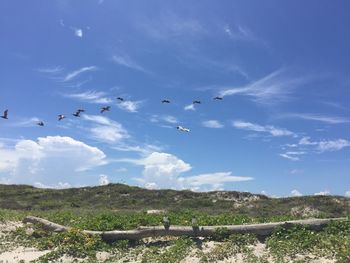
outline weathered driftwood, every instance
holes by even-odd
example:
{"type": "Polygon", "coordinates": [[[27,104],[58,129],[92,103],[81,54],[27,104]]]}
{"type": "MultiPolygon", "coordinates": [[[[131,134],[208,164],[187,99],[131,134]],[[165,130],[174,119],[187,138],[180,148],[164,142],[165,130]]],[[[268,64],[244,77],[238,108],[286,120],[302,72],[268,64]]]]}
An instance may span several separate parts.
{"type": "MultiPolygon", "coordinates": [[[[313,219],[299,220],[280,222],[256,224],[238,225],[207,226],[200,226],[196,228],[189,226],[172,226],[167,230],[162,226],[147,227],[143,226],[133,230],[119,231],[121,230],[107,231],[97,231],[83,230],[84,233],[95,235],[100,235],[105,241],[110,241],[122,239],[135,240],[141,239],[146,237],[165,236],[179,236],[202,237],[213,236],[216,232],[218,228],[225,228],[227,234],[235,234],[239,233],[243,234],[250,233],[260,236],[268,236],[279,226],[287,228],[296,225],[302,225],[307,226],[314,230],[320,230],[332,221],[347,220],[347,218],[331,218],[329,219],[313,219]]],[[[44,219],[32,216],[28,216],[22,221],[25,223],[33,223],[42,225],[43,228],[50,231],[61,232],[69,231],[71,228],[54,223],[44,219]]]]}

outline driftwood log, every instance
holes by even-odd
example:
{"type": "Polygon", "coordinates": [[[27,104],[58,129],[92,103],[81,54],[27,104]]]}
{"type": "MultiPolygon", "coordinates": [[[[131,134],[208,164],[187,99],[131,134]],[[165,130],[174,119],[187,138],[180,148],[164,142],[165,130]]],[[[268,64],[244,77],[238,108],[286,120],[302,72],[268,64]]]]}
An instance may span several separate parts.
{"type": "MultiPolygon", "coordinates": [[[[320,230],[328,224],[333,221],[347,220],[347,218],[330,218],[328,219],[313,219],[299,220],[280,222],[266,223],[256,224],[236,225],[206,226],[193,227],[189,226],[172,226],[167,230],[162,226],[143,226],[133,230],[119,231],[121,230],[105,231],[99,231],[83,230],[84,233],[101,236],[103,240],[108,241],[120,240],[121,239],[136,240],[148,237],[165,236],[179,236],[202,237],[214,236],[218,228],[225,228],[226,234],[245,234],[250,233],[255,234],[258,236],[268,236],[278,227],[290,228],[295,225],[300,225],[307,226],[313,230],[320,230]]],[[[72,227],[63,226],[38,217],[28,216],[22,221],[25,223],[29,222],[30,223],[39,224],[46,230],[57,232],[62,232],[69,231],[72,227]]]]}

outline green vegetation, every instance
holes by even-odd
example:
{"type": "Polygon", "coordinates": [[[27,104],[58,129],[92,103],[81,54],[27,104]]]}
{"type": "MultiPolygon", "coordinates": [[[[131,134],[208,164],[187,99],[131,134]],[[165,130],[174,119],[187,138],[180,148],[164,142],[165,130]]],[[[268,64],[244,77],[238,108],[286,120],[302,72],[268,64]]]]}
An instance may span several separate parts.
{"type": "Polygon", "coordinates": [[[210,214],[215,214],[224,212],[228,212],[236,214],[243,214],[250,217],[266,217],[290,215],[300,217],[337,217],[346,215],[350,213],[349,199],[338,196],[312,196],[281,198],[269,198],[263,195],[257,195],[245,192],[238,192],[234,191],[226,192],[210,192],[200,193],[188,191],[162,190],[150,190],[119,184],[111,184],[104,186],[75,188],[73,189],[42,189],[24,185],[0,185],[0,208],[15,210],[36,210],[41,211],[87,209],[88,210],[137,211],[153,209],[164,209],[175,212],[188,209],[200,211],[210,214]]]}
{"type": "Polygon", "coordinates": [[[161,225],[164,214],[168,216],[172,225],[184,225],[191,226],[191,220],[195,217],[199,225],[224,225],[268,222],[292,220],[308,217],[334,217],[350,215],[349,200],[343,197],[325,196],[313,196],[294,198],[271,199],[264,196],[247,193],[227,192],[195,193],[187,191],[175,191],[169,190],[153,191],[122,185],[110,185],[102,187],[91,187],[61,190],[39,189],[28,186],[0,186],[0,222],[20,221],[27,215],[38,216],[59,224],[71,226],[71,231],[63,233],[55,233],[46,231],[40,227],[29,224],[0,236],[0,252],[9,251],[15,246],[35,247],[39,249],[52,251],[40,258],[38,262],[58,261],[63,255],[84,259],[84,262],[97,262],[96,254],[103,251],[110,253],[105,262],[178,262],[187,257],[194,257],[201,262],[215,262],[220,260],[229,259],[234,261],[238,258],[244,262],[311,262],[318,257],[334,259],[338,262],[350,262],[350,220],[333,223],[319,232],[312,231],[306,227],[280,228],[264,240],[253,235],[228,235],[226,228],[217,228],[216,234],[210,238],[176,238],[172,237],[152,238],[131,242],[124,240],[111,243],[104,242],[100,237],[84,234],[81,229],[98,230],[126,230],[144,226],[161,225]],[[148,214],[147,209],[167,209],[162,214],[148,214]],[[258,254],[257,247],[261,250],[258,254]]]}

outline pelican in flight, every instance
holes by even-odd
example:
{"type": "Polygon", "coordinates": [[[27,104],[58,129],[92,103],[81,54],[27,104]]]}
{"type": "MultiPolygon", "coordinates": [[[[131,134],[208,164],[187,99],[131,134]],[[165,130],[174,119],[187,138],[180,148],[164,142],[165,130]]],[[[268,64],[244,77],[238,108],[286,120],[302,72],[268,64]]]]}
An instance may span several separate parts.
{"type": "Polygon", "coordinates": [[[2,118],[4,119],[8,119],[8,110],[6,109],[1,117],[2,118]]]}
{"type": "Polygon", "coordinates": [[[59,114],[58,117],[58,121],[60,121],[64,119],[65,117],[66,119],[65,115],[61,114],[59,114]]]}
{"type": "Polygon", "coordinates": [[[43,121],[39,121],[38,123],[37,121],[37,125],[41,126],[45,126],[44,125],[43,121]]]}
{"type": "Polygon", "coordinates": [[[217,97],[219,96],[212,98],[215,100],[223,100],[223,97],[217,97]]]}
{"type": "Polygon", "coordinates": [[[201,104],[201,101],[197,100],[193,101],[193,104],[201,104]]]}
{"type": "Polygon", "coordinates": [[[124,101],[124,98],[120,97],[117,97],[118,100],[123,101],[124,101]]]}
{"type": "Polygon", "coordinates": [[[184,132],[189,132],[190,130],[190,129],[180,126],[175,127],[177,128],[177,130],[184,132]]]}
{"type": "Polygon", "coordinates": [[[111,106],[110,108],[110,106],[105,106],[107,107],[102,107],[100,111],[100,113],[102,113],[106,111],[110,111],[111,106]]]}
{"type": "Polygon", "coordinates": [[[165,99],[160,102],[164,103],[170,103],[170,101],[166,99],[165,99]]]}
{"type": "Polygon", "coordinates": [[[78,109],[75,113],[71,114],[76,117],[80,117],[81,112],[85,112],[85,110],[83,109],[78,109]]]}

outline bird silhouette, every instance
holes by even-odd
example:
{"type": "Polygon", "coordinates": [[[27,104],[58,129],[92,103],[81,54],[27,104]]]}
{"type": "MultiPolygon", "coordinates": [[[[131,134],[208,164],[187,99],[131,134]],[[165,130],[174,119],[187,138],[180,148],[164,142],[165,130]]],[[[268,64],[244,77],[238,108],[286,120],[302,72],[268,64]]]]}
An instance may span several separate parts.
{"type": "Polygon", "coordinates": [[[177,130],[184,132],[189,132],[190,130],[190,129],[180,126],[175,127],[177,128],[177,130]]]}
{"type": "Polygon", "coordinates": [[[40,126],[44,126],[44,125],[43,121],[40,121],[36,123],[38,124],[36,125],[40,126]]]}
{"type": "Polygon", "coordinates": [[[80,117],[81,112],[85,112],[85,110],[83,109],[78,109],[75,113],[71,114],[76,117],[80,117]]]}
{"type": "Polygon", "coordinates": [[[105,106],[107,107],[102,107],[100,111],[100,113],[102,113],[106,111],[110,111],[111,106],[110,108],[110,106],[105,106]]]}
{"type": "Polygon", "coordinates": [[[201,104],[201,101],[197,100],[193,101],[193,104],[201,104]]]}
{"type": "Polygon", "coordinates": [[[221,97],[217,97],[219,96],[212,98],[215,100],[223,100],[223,98],[221,97]]]}
{"type": "Polygon", "coordinates": [[[164,103],[170,103],[170,101],[166,99],[165,99],[160,102],[164,103]]]}
{"type": "Polygon", "coordinates": [[[59,114],[58,117],[58,121],[60,121],[64,119],[65,117],[66,119],[65,115],[61,114],[59,114]]]}
{"type": "Polygon", "coordinates": [[[124,101],[124,98],[120,97],[117,97],[118,100],[123,101],[124,101]]]}
{"type": "Polygon", "coordinates": [[[1,117],[2,118],[4,119],[8,119],[8,110],[6,109],[1,117]]]}

